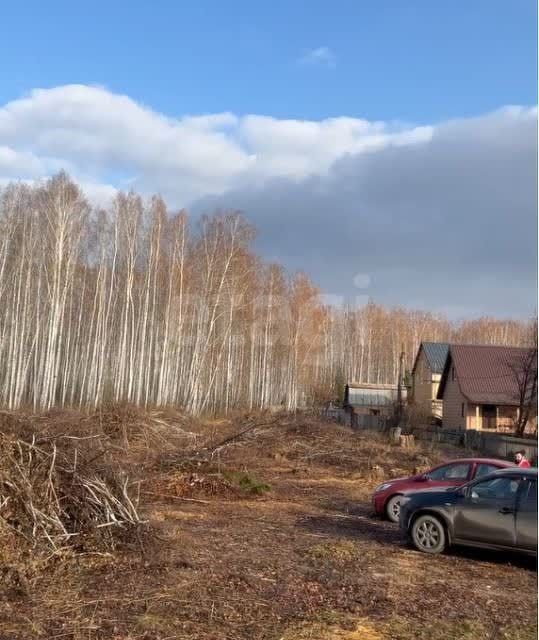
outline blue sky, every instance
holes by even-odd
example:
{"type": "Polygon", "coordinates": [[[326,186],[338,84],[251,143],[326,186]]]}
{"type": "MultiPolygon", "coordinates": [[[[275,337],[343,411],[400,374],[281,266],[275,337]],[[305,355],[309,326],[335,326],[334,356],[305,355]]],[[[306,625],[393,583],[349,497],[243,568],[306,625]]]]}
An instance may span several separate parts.
{"type": "Polygon", "coordinates": [[[370,298],[386,304],[428,309],[456,318],[489,315],[528,317],[537,305],[537,8],[533,0],[369,0],[244,2],[99,0],[92,2],[28,1],[3,3],[0,28],[0,187],[12,180],[40,181],[63,168],[76,179],[92,202],[106,206],[119,189],[133,189],[147,196],[159,192],[171,208],[187,207],[193,215],[225,208],[240,210],[258,229],[257,250],[268,260],[279,261],[290,270],[305,270],[335,302],[370,298]]]}
{"type": "Polygon", "coordinates": [[[450,118],[480,114],[507,104],[532,104],[536,102],[536,4],[533,0],[379,1],[317,0],[289,2],[201,1],[196,2],[101,0],[90,2],[30,1],[3,4],[0,36],[0,103],[10,101],[33,88],[75,83],[100,84],[170,115],[231,111],[237,114],[261,113],[278,117],[318,119],[345,114],[370,119],[436,122],[450,118]],[[335,57],[335,65],[296,63],[299,57],[318,47],[328,47],[335,57]]]}

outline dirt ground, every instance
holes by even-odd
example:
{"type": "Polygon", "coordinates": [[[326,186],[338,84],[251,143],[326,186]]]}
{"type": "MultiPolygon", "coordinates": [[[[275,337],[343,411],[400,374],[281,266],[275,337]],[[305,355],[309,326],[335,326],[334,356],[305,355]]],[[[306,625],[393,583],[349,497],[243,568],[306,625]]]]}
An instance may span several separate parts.
{"type": "Polygon", "coordinates": [[[383,478],[407,474],[445,459],[464,455],[464,451],[421,444],[410,450],[389,446],[376,434],[355,432],[311,417],[284,417],[254,429],[243,419],[188,425],[205,454],[188,455],[171,447],[138,461],[130,473],[140,481],[141,511],[149,522],[147,534],[112,551],[86,550],[46,556],[27,554],[16,561],[5,550],[0,572],[0,639],[139,640],[400,640],[503,639],[526,640],[537,637],[537,577],[535,561],[505,554],[459,550],[434,558],[414,551],[403,542],[397,527],[373,517],[370,501],[371,490],[383,478]],[[216,447],[225,437],[242,431],[245,423],[249,429],[243,436],[216,447]]]}

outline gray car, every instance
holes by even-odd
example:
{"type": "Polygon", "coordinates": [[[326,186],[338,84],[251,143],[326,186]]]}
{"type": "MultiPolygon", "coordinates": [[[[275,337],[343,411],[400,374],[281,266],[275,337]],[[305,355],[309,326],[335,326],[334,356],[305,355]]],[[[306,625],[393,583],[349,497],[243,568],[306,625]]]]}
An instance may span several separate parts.
{"type": "Polygon", "coordinates": [[[452,545],[463,545],[494,549],[517,551],[537,556],[537,516],[537,469],[508,468],[493,473],[454,489],[436,489],[406,493],[401,501],[400,526],[418,550],[433,554],[440,553],[452,545]]]}

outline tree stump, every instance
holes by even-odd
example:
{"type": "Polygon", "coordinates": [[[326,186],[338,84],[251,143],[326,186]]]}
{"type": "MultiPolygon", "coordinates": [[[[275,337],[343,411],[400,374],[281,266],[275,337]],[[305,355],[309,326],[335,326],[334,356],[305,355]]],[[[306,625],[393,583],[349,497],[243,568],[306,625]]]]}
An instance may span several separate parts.
{"type": "Polygon", "coordinates": [[[412,448],[415,446],[415,439],[413,435],[400,435],[399,440],[399,445],[402,447],[407,449],[412,448]]]}

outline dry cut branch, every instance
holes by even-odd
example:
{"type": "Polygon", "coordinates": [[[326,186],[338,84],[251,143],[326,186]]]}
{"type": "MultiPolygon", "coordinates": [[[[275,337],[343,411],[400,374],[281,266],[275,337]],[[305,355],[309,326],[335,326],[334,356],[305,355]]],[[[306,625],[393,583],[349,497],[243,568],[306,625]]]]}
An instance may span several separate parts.
{"type": "Polygon", "coordinates": [[[36,549],[44,545],[56,552],[75,537],[80,545],[80,538],[89,536],[107,544],[114,543],[114,533],[133,531],[145,523],[137,511],[138,498],[133,497],[128,477],[102,460],[103,456],[96,454],[95,439],[85,440],[93,445],[81,446],[83,441],[69,440],[70,446],[60,446],[58,440],[47,438],[40,440],[34,435],[29,442],[0,432],[0,528],[4,527],[21,536],[36,549]],[[106,535],[100,533],[107,528],[106,535]]]}

